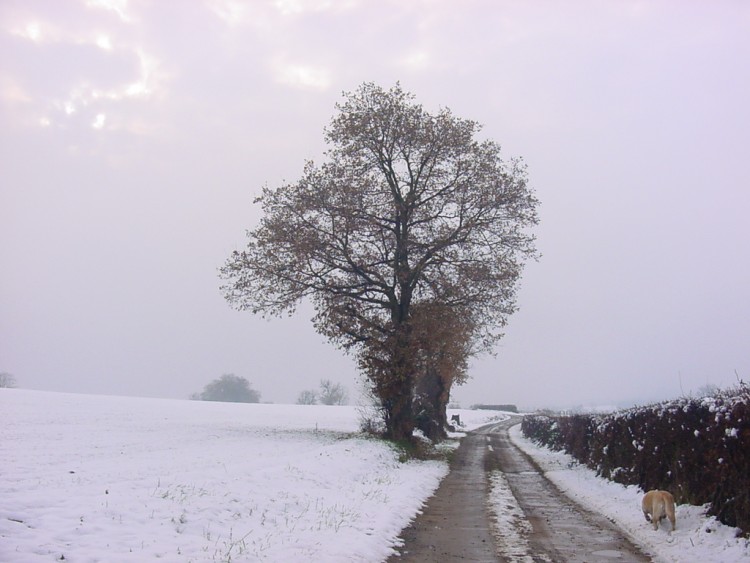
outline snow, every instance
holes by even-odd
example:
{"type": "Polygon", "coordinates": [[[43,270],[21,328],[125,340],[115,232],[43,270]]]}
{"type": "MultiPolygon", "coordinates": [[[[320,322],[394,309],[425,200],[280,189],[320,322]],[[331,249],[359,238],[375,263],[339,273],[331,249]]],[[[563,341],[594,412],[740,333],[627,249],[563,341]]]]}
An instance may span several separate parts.
{"type": "MultiPolygon", "coordinates": [[[[399,451],[358,432],[360,416],[356,407],[240,404],[67,394],[0,388],[0,561],[27,563],[62,560],[73,562],[120,561],[382,561],[394,552],[399,533],[418,512],[447,472],[447,464],[439,461],[399,461],[399,451]]],[[[609,516],[659,561],[744,561],[750,557],[747,541],[735,538],[735,531],[703,515],[701,508],[678,506],[677,532],[654,531],[640,513],[640,491],[604,481],[563,454],[539,448],[522,438],[516,425],[511,436],[544,467],[549,478],[582,503],[609,516]]],[[[501,473],[491,475],[490,506],[496,507],[495,533],[516,533],[520,551],[528,528],[501,473]]],[[[450,410],[460,415],[466,431],[502,417],[495,411],[450,410]]],[[[528,561],[517,552],[511,559],[528,561]]]]}
{"type": "MultiPolygon", "coordinates": [[[[392,554],[400,532],[416,514],[447,472],[446,463],[437,461],[398,462],[399,452],[386,444],[359,433],[359,416],[357,407],[241,404],[65,394],[0,388],[0,561],[27,562],[63,560],[73,562],[116,561],[380,561],[392,554]]],[[[470,428],[481,425],[497,412],[457,411],[470,428]]]]}
{"type": "Polygon", "coordinates": [[[493,516],[491,520],[491,529],[495,538],[502,538],[502,542],[498,542],[498,553],[503,559],[519,563],[532,563],[535,559],[531,557],[528,537],[532,531],[531,525],[524,515],[523,511],[516,501],[509,484],[503,473],[499,471],[492,471],[489,478],[490,493],[488,503],[490,512],[493,516]]]}
{"type": "Polygon", "coordinates": [[[668,522],[662,522],[659,530],[655,531],[652,524],[646,522],[641,510],[641,502],[644,492],[635,486],[624,486],[596,476],[595,472],[579,464],[569,455],[538,446],[523,436],[519,424],[509,430],[512,441],[534,458],[546,475],[560,490],[590,510],[601,513],[623,530],[633,542],[652,556],[655,562],[669,562],[682,563],[690,561],[725,563],[750,561],[750,541],[737,537],[739,530],[719,523],[716,519],[705,515],[705,508],[686,505],[677,505],[677,530],[670,533],[668,522]]]}

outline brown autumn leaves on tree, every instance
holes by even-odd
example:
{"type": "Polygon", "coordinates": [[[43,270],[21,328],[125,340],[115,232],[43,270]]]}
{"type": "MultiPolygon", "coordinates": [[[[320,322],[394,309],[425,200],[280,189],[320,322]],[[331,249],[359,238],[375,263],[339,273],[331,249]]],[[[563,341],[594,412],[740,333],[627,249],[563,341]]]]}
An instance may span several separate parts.
{"type": "Polygon", "coordinates": [[[293,312],[299,300],[308,297],[315,307],[314,327],[336,345],[354,353],[382,411],[388,438],[410,440],[416,423],[436,438],[444,432],[445,410],[452,385],[465,381],[469,357],[492,349],[515,306],[516,288],[524,262],[535,255],[534,239],[528,229],[537,223],[537,200],[527,184],[525,167],[519,159],[503,160],[496,142],[476,140],[480,124],[456,117],[446,108],[431,115],[398,85],[388,90],[367,82],[345,97],[325,133],[327,161],[320,166],[308,161],[299,181],[264,191],[258,199],[264,212],[259,226],[249,232],[247,248],[233,253],[221,270],[224,296],[233,307],[267,316],[293,312]]]}

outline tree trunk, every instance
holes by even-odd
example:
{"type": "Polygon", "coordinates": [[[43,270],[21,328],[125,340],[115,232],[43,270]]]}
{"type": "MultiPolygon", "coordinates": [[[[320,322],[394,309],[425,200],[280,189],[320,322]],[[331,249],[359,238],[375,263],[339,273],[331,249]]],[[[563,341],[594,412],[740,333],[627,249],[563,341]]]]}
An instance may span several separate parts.
{"type": "Polygon", "coordinates": [[[412,409],[412,378],[405,378],[399,384],[390,386],[390,390],[389,397],[386,401],[386,438],[399,442],[403,441],[410,442],[413,440],[414,420],[412,409]]]}
{"type": "Polygon", "coordinates": [[[392,371],[387,375],[387,380],[381,389],[381,397],[386,410],[386,437],[395,441],[412,441],[414,428],[413,399],[415,376],[415,370],[411,352],[408,325],[402,324],[396,330],[392,351],[392,371]]]}

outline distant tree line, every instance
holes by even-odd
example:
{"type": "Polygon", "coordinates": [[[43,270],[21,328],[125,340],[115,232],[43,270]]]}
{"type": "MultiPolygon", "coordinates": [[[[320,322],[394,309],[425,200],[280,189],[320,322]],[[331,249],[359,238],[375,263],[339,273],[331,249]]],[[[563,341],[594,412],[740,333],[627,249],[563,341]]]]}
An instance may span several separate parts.
{"type": "Polygon", "coordinates": [[[495,410],[509,412],[518,413],[518,407],[514,404],[476,404],[471,406],[471,409],[476,410],[495,410]]]}

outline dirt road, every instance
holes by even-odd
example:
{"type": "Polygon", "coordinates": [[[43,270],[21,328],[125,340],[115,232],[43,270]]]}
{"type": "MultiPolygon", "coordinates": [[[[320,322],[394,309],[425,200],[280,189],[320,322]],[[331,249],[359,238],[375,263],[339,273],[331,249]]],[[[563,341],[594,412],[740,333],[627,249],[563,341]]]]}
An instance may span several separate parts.
{"type": "Polygon", "coordinates": [[[623,534],[606,519],[583,509],[558,491],[541,473],[532,461],[511,442],[508,436],[508,428],[519,421],[515,419],[487,426],[468,434],[462,441],[451,464],[451,470],[423,511],[400,535],[404,543],[399,554],[390,558],[388,563],[409,562],[496,562],[503,561],[526,562],[646,562],[651,560],[625,538],[623,534]],[[488,510],[489,475],[494,470],[502,473],[527,522],[519,551],[518,534],[504,533],[502,527],[493,527],[488,510]],[[504,543],[514,541],[512,546],[504,543]]]}

